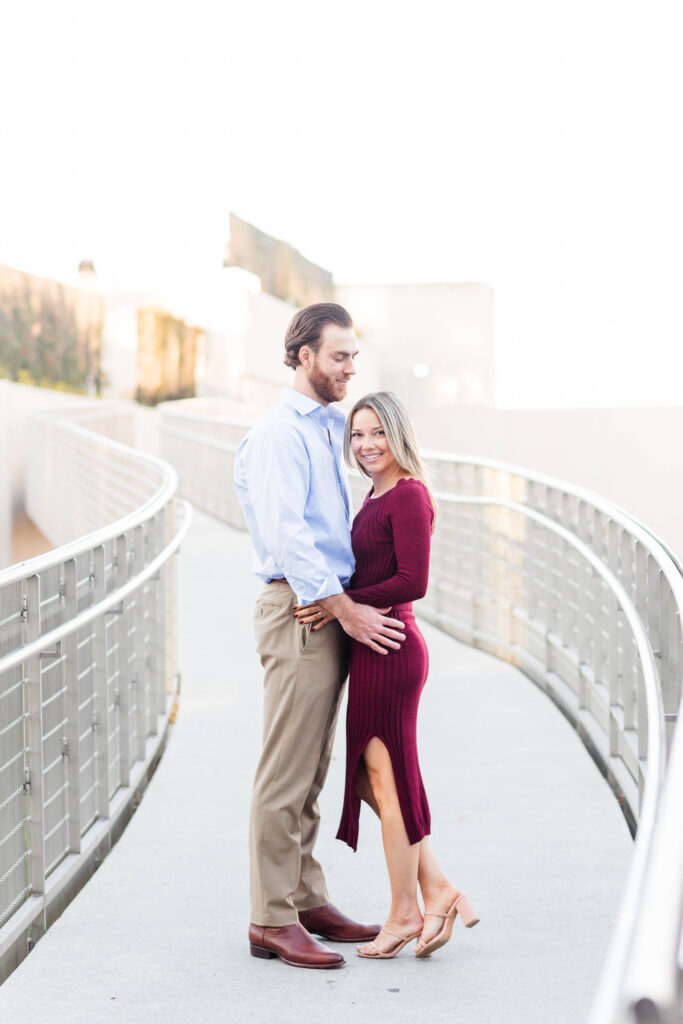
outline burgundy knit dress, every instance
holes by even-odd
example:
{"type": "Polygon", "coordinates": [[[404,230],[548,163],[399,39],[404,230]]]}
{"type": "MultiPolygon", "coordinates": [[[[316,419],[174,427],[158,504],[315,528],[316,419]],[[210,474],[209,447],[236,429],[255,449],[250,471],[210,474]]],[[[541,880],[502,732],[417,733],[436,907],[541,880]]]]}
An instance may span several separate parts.
{"type": "Polygon", "coordinates": [[[377,498],[367,496],[353,523],[352,540],[356,569],[348,595],[355,601],[380,608],[391,607],[390,616],[404,622],[406,638],[399,649],[382,656],[358,641],[351,641],[347,722],[347,754],[344,805],[337,837],[357,850],[360,798],[356,795],[355,781],[359,761],[370,739],[376,736],[383,741],[391,757],[401,811],[410,844],[416,843],[430,833],[430,812],[419,768],[416,738],[418,703],[428,673],[428,655],[425,641],[416,625],[411,602],[422,597],[427,589],[433,511],[427,489],[422,482],[409,478],[399,480],[394,487],[377,498]]]}

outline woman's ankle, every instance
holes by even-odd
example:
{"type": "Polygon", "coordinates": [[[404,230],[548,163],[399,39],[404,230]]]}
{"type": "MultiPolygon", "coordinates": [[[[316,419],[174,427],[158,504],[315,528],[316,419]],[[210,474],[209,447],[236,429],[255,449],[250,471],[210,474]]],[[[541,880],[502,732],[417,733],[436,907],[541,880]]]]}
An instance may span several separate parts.
{"type": "Polygon", "coordinates": [[[445,879],[442,882],[434,883],[420,887],[422,898],[425,906],[436,903],[447,899],[451,902],[460,895],[460,890],[445,879]]]}
{"type": "Polygon", "coordinates": [[[403,905],[392,905],[387,918],[387,922],[392,922],[398,925],[414,924],[422,919],[422,913],[416,900],[412,905],[407,904],[403,905]]]}

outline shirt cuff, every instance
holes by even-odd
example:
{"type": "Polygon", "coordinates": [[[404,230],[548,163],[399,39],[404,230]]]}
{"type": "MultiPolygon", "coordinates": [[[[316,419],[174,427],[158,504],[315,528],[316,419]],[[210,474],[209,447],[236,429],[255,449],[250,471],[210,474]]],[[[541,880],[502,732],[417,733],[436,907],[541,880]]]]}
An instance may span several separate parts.
{"type": "Polygon", "coordinates": [[[305,588],[302,592],[297,591],[297,599],[300,605],[307,605],[312,604],[321,599],[343,593],[343,588],[337,576],[332,573],[325,577],[322,583],[315,593],[308,589],[309,585],[304,584],[305,588]]]}

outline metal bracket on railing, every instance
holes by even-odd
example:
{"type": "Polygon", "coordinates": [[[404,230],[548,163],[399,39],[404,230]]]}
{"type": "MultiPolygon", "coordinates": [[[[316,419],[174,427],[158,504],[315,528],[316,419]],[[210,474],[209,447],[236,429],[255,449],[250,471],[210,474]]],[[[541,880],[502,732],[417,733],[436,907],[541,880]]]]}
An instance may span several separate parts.
{"type": "Polygon", "coordinates": [[[20,616],[22,622],[25,622],[27,620],[28,608],[28,600],[27,595],[23,595],[22,600],[22,606],[20,616]]]}
{"type": "Polygon", "coordinates": [[[30,791],[31,785],[30,776],[30,772],[27,766],[24,771],[23,791],[28,794],[30,791]]]}
{"type": "MultiPolygon", "coordinates": [[[[97,733],[99,729],[99,724],[97,714],[94,710],[92,716],[91,728],[93,732],[97,733]]],[[[116,704],[116,699],[115,702],[116,704]]]]}
{"type": "Polygon", "coordinates": [[[105,611],[105,615],[120,615],[124,614],[124,610],[123,603],[125,602],[121,601],[119,606],[114,608],[108,609],[105,611]]]}
{"type": "Polygon", "coordinates": [[[665,713],[664,718],[665,722],[677,722],[678,718],[678,713],[665,713]]]}
{"type": "Polygon", "coordinates": [[[67,761],[69,754],[69,745],[67,737],[63,735],[62,740],[62,761],[67,761]]]}
{"type": "Polygon", "coordinates": [[[57,640],[54,651],[41,651],[39,655],[39,660],[54,660],[62,657],[62,642],[57,640]]]}

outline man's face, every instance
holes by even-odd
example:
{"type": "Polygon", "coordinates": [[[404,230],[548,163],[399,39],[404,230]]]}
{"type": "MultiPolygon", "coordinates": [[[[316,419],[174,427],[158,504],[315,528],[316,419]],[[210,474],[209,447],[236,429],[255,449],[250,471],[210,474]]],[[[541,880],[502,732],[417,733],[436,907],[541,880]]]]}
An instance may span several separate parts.
{"type": "Polygon", "coordinates": [[[345,328],[333,323],[325,325],[321,333],[321,345],[316,355],[306,346],[302,347],[299,358],[307,360],[306,373],[309,384],[323,404],[340,401],[346,397],[349,379],[355,374],[354,360],[358,353],[357,339],[353,328],[345,328]]]}

